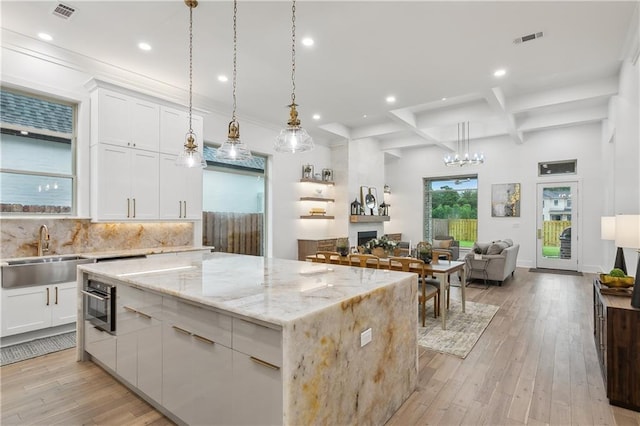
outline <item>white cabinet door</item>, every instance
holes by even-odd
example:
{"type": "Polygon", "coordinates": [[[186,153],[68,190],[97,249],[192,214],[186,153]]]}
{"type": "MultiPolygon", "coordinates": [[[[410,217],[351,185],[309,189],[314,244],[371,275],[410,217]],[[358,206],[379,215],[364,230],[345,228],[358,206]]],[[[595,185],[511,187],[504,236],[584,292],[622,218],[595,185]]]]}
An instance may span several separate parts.
{"type": "Polygon", "coordinates": [[[131,152],[131,196],[133,204],[131,208],[132,218],[138,220],[152,220],[158,218],[159,208],[159,158],[158,153],[133,149],[131,152]]]}
{"type": "Polygon", "coordinates": [[[183,193],[183,214],[186,219],[201,220],[202,216],[203,181],[203,169],[197,167],[195,168],[186,168],[185,171],[186,184],[183,193]]]}
{"type": "Polygon", "coordinates": [[[131,139],[132,147],[139,149],[147,150],[157,152],[159,148],[160,120],[159,105],[133,98],[130,101],[131,139]]]}
{"type": "Polygon", "coordinates": [[[184,193],[189,190],[186,187],[185,171],[191,169],[175,166],[176,155],[160,154],[159,193],[159,215],[161,219],[183,219],[184,212],[183,197],[184,193]]]}
{"type": "Polygon", "coordinates": [[[76,322],[77,316],[77,281],[71,281],[73,282],[61,283],[51,286],[53,293],[51,305],[51,325],[54,326],[76,322]]]}
{"type": "Polygon", "coordinates": [[[233,367],[232,396],[233,424],[240,425],[283,425],[283,389],[280,369],[274,365],[261,363],[248,355],[233,350],[233,367]],[[250,403],[250,410],[246,405],[250,403]]]}
{"type": "Polygon", "coordinates": [[[187,219],[200,220],[202,216],[202,202],[203,172],[201,168],[186,168],[175,166],[175,160],[177,156],[166,154],[160,154],[160,219],[187,219]]]}
{"type": "Polygon", "coordinates": [[[46,328],[51,326],[51,308],[52,298],[51,289],[48,285],[13,289],[2,289],[2,337],[46,328]]]}
{"type": "Polygon", "coordinates": [[[99,220],[153,220],[158,218],[159,188],[158,180],[159,176],[159,160],[158,154],[153,152],[104,144],[100,144],[96,147],[91,147],[98,150],[97,158],[98,168],[92,178],[97,179],[96,186],[96,201],[97,211],[93,215],[99,220]]]}
{"type": "Polygon", "coordinates": [[[113,371],[116,371],[116,336],[110,334],[93,326],[89,321],[85,321],[85,351],[92,355],[96,359],[113,371]]]}
{"type": "Polygon", "coordinates": [[[124,147],[133,147],[157,152],[159,147],[160,118],[159,105],[119,93],[101,89],[98,95],[98,109],[97,120],[98,142],[112,144],[124,147]]]}
{"type": "Polygon", "coordinates": [[[112,145],[100,144],[91,149],[97,149],[97,169],[91,179],[96,179],[96,191],[90,195],[97,198],[91,205],[97,206],[97,211],[92,213],[98,220],[117,220],[128,219],[131,215],[131,158],[130,149],[112,145]]]}
{"type": "Polygon", "coordinates": [[[129,108],[130,98],[123,94],[101,90],[98,94],[98,105],[93,107],[98,109],[97,121],[98,142],[117,145],[125,147],[130,146],[131,142],[131,118],[129,108]]]}
{"type": "MultiPolygon", "coordinates": [[[[137,332],[126,333],[126,334],[118,332],[116,346],[116,372],[124,379],[133,385],[137,387],[137,352],[138,348],[137,339],[137,332]]],[[[117,326],[115,330],[119,330],[117,326]]]]}
{"type": "Polygon", "coordinates": [[[161,107],[160,116],[160,152],[174,155],[178,155],[183,148],[185,140],[185,136],[188,130],[188,116],[186,112],[166,107],[161,107]]]}
{"type": "Polygon", "coordinates": [[[147,395],[159,403],[162,401],[162,365],[163,361],[162,354],[162,325],[158,322],[154,322],[154,324],[139,331],[138,332],[137,387],[147,395]]]}

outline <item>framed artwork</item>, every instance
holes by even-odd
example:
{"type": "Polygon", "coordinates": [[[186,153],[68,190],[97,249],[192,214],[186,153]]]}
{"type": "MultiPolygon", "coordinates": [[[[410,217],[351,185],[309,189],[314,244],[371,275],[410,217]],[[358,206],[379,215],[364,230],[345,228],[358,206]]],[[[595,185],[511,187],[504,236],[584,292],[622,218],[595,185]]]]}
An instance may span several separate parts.
{"type": "Polygon", "coordinates": [[[325,181],[329,182],[333,181],[333,170],[331,169],[323,169],[322,172],[322,180],[325,181]]]}
{"type": "Polygon", "coordinates": [[[492,217],[520,217],[520,206],[521,188],[519,183],[511,183],[507,184],[492,184],[491,203],[492,217]]]}
{"type": "Polygon", "coordinates": [[[313,179],[314,177],[314,166],[310,164],[306,164],[302,166],[302,178],[307,179],[313,179]]]}

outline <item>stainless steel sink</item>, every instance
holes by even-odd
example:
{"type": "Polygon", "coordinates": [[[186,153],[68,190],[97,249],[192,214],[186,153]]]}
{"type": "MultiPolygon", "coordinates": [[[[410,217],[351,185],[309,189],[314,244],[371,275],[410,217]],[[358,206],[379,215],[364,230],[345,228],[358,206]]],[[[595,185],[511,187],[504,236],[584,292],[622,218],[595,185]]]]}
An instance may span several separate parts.
{"type": "Polygon", "coordinates": [[[76,265],[95,262],[93,259],[87,259],[76,256],[52,256],[32,258],[20,260],[11,260],[1,267],[2,271],[2,288],[11,288],[53,284],[67,282],[76,280],[76,265]]]}

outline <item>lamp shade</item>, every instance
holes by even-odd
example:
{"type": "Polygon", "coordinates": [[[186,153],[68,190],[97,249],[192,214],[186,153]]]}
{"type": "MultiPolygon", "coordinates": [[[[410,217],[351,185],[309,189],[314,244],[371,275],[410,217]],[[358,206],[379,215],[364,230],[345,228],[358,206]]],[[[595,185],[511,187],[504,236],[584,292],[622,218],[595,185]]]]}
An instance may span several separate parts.
{"type": "Polygon", "coordinates": [[[601,240],[607,240],[612,241],[616,239],[616,233],[615,235],[616,225],[616,220],[615,216],[607,216],[605,217],[601,217],[601,240]]]}
{"type": "Polygon", "coordinates": [[[616,246],[620,247],[638,249],[640,248],[640,215],[616,215],[615,220],[615,242],[616,246]]]}

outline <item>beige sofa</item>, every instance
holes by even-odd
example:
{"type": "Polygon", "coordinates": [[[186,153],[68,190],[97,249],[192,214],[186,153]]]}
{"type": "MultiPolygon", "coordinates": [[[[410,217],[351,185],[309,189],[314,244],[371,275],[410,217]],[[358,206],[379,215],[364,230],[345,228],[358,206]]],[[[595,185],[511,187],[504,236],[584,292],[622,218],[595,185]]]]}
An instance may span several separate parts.
{"type": "Polygon", "coordinates": [[[492,243],[474,243],[472,250],[465,256],[465,271],[467,280],[478,279],[498,282],[500,286],[509,275],[513,276],[516,267],[519,244],[515,244],[509,239],[490,242],[492,243]],[[482,260],[474,260],[474,250],[477,246],[482,253],[482,260]]]}

